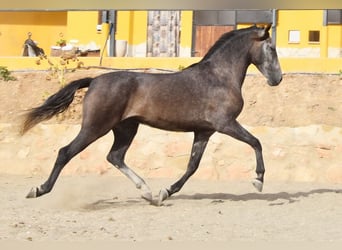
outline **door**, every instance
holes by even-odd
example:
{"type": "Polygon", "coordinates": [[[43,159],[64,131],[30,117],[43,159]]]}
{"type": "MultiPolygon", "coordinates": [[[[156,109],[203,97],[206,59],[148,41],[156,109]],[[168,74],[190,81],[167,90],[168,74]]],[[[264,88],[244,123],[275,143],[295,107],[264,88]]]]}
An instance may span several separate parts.
{"type": "Polygon", "coordinates": [[[147,46],[147,57],[175,57],[179,56],[180,36],[180,11],[148,11],[148,23],[147,46]]]}
{"type": "Polygon", "coordinates": [[[203,57],[208,51],[211,47],[221,36],[221,35],[234,29],[234,26],[196,26],[195,29],[195,47],[193,52],[193,56],[198,57],[203,57]]]}

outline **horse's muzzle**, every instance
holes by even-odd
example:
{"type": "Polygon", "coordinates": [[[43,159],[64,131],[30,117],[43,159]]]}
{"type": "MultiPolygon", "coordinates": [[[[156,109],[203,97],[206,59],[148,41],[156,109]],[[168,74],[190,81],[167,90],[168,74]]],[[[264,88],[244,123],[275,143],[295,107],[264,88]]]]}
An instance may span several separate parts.
{"type": "Polygon", "coordinates": [[[276,78],[268,79],[267,83],[271,86],[275,86],[279,85],[282,80],[282,75],[280,75],[280,76],[276,78]]]}

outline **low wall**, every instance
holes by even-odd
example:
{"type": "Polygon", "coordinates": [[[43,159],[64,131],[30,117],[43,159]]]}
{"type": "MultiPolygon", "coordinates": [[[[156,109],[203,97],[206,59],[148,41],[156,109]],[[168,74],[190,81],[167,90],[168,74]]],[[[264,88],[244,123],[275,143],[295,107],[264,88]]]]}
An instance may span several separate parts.
{"type": "MultiPolygon", "coordinates": [[[[279,181],[310,181],[319,182],[342,183],[342,128],[319,125],[292,128],[284,127],[277,128],[263,127],[245,127],[261,140],[266,168],[266,180],[279,181]]],[[[0,124],[0,174],[48,175],[52,167],[59,148],[67,144],[75,137],[79,130],[80,125],[55,124],[41,124],[37,126],[22,137],[18,136],[16,125],[8,124],[0,124]]],[[[177,133],[158,130],[144,126],[140,126],[139,131],[127,155],[127,164],[144,178],[160,178],[165,177],[178,178],[184,173],[190,153],[193,135],[189,133],[177,133]]],[[[202,160],[198,171],[193,178],[216,180],[248,180],[255,177],[255,158],[253,150],[247,145],[224,135],[215,133],[211,138],[202,160]]],[[[65,168],[61,174],[68,175],[93,173],[100,174],[121,175],[121,173],[112,167],[106,160],[106,156],[113,142],[113,137],[111,133],[101,138],[75,157],[65,168]]]]}
{"type": "MultiPolygon", "coordinates": [[[[119,57],[104,57],[101,66],[113,68],[127,69],[136,68],[156,68],[177,70],[180,68],[185,67],[197,62],[202,58],[198,57],[188,57],[166,58],[147,58],[119,57]]],[[[296,73],[300,72],[309,73],[319,73],[338,74],[341,69],[342,71],[342,58],[279,58],[283,73],[296,73]]],[[[0,57],[0,66],[7,66],[9,70],[45,70],[50,67],[47,63],[40,65],[36,65],[37,58],[31,57],[0,57]]],[[[100,62],[100,57],[78,57],[83,62],[85,66],[99,66],[100,62]]],[[[247,73],[254,73],[258,71],[254,66],[250,66],[247,73]]]]}

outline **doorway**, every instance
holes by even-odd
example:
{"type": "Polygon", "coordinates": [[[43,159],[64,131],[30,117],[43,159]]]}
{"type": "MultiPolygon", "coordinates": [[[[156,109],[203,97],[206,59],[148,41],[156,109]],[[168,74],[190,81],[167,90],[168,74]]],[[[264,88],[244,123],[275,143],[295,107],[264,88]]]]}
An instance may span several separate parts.
{"type": "Polygon", "coordinates": [[[147,49],[147,57],[179,57],[180,35],[180,11],[149,11],[148,14],[147,49]]]}
{"type": "Polygon", "coordinates": [[[221,35],[227,32],[234,30],[234,26],[196,26],[195,35],[195,46],[193,52],[193,56],[198,57],[203,57],[217,40],[221,37],[221,35]]]}

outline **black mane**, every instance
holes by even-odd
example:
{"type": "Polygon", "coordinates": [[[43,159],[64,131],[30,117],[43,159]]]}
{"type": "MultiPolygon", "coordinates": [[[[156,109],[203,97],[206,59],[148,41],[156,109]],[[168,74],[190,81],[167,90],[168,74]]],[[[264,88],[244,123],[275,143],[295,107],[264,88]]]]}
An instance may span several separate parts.
{"type": "Polygon", "coordinates": [[[221,36],[208,51],[200,61],[189,66],[186,68],[190,68],[196,65],[201,62],[203,62],[209,59],[214,53],[228,42],[229,42],[236,37],[247,33],[253,30],[260,29],[256,26],[252,26],[247,28],[237,30],[233,30],[225,33],[221,35],[221,36]]]}
{"type": "Polygon", "coordinates": [[[248,33],[246,32],[250,32],[252,30],[259,29],[255,26],[250,26],[252,27],[244,28],[246,29],[233,30],[229,32],[223,34],[214,44],[208,51],[204,56],[201,61],[205,61],[206,60],[226,43],[232,39],[236,37],[248,33]]]}

